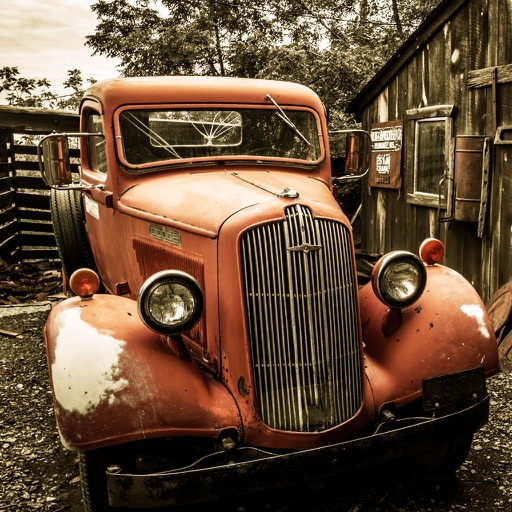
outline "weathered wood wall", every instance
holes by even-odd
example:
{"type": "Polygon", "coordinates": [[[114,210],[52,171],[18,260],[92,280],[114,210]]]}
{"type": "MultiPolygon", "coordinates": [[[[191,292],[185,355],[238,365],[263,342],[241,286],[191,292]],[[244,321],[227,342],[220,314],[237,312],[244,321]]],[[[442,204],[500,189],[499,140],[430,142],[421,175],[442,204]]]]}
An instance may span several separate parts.
{"type": "MultiPolygon", "coordinates": [[[[464,135],[486,136],[494,140],[497,127],[512,124],[512,4],[507,0],[455,0],[444,10],[444,18],[435,20],[435,31],[431,23],[405,51],[410,53],[405,60],[401,55],[396,56],[396,62],[403,61],[392,73],[384,74],[365,93],[369,99],[360,114],[363,124],[367,130],[374,123],[403,119],[404,125],[402,164],[403,183],[412,171],[414,147],[408,140],[405,117],[406,110],[439,105],[454,105],[453,136],[464,135]]],[[[482,238],[477,236],[477,222],[438,222],[438,218],[447,212],[408,202],[404,186],[399,190],[365,186],[363,191],[362,248],[367,252],[380,253],[399,248],[416,252],[423,238],[434,236],[439,238],[445,243],[446,255],[443,262],[460,272],[474,285],[484,300],[512,278],[512,145],[494,144],[492,148],[489,207],[482,238]]]]}
{"type": "Polygon", "coordinates": [[[55,131],[78,132],[78,115],[69,112],[0,106],[0,258],[9,262],[27,260],[50,259],[59,259],[50,216],[49,193],[40,176],[37,155],[37,144],[41,136],[55,131]]]}

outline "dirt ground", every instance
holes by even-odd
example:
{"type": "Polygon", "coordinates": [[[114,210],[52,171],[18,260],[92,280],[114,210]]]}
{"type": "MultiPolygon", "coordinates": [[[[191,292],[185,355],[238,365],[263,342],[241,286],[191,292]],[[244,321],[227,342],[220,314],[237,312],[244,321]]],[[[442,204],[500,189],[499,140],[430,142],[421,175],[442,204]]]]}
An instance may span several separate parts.
{"type": "MultiPolygon", "coordinates": [[[[75,454],[66,451],[60,444],[54,421],[42,333],[45,318],[57,299],[53,290],[35,293],[36,298],[0,307],[0,511],[24,512],[38,510],[44,512],[81,511],[80,483],[75,454]]],[[[351,479],[277,492],[270,495],[241,499],[223,504],[223,510],[281,512],[424,512],[469,511],[488,512],[512,510],[512,424],[511,420],[512,376],[507,372],[490,379],[488,386],[492,396],[490,421],[476,436],[468,459],[454,476],[446,479],[427,479],[405,474],[398,468],[387,468],[372,474],[356,475],[351,479]]],[[[45,287],[52,280],[44,278],[45,287]]]]}

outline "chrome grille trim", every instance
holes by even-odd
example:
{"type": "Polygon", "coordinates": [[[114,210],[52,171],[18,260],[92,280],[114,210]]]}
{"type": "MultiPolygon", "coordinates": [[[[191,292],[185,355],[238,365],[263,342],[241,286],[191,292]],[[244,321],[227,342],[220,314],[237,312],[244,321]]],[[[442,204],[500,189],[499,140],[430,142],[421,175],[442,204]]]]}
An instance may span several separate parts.
{"type": "Polygon", "coordinates": [[[310,209],[297,205],[286,210],[286,221],[263,225],[246,233],[240,242],[253,370],[257,402],[262,419],[269,427],[282,430],[311,432],[324,430],[344,422],[356,413],[362,402],[362,376],[356,278],[348,229],[343,224],[331,221],[313,219],[310,209]]]}

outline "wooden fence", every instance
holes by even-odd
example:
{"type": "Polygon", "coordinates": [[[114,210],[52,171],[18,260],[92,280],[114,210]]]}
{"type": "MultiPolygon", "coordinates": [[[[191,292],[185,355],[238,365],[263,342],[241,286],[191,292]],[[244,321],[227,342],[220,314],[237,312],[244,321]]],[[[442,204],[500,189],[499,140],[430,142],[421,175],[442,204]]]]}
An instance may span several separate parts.
{"type": "MultiPolygon", "coordinates": [[[[77,132],[79,128],[79,115],[70,112],[40,109],[0,106],[0,257],[3,261],[11,263],[21,261],[47,260],[58,259],[58,254],[50,214],[49,190],[44,184],[40,176],[37,155],[37,145],[42,135],[48,134],[53,131],[62,132],[77,132]]],[[[72,156],[79,156],[76,150],[72,156]]]]}

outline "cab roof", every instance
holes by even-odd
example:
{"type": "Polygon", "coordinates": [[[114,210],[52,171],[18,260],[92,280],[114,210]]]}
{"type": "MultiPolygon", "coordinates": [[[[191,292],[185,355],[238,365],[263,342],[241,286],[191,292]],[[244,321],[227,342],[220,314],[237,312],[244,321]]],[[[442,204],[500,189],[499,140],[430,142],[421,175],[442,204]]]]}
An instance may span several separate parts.
{"type": "Polygon", "coordinates": [[[86,92],[83,101],[94,98],[100,101],[106,110],[112,110],[122,105],[134,104],[191,103],[219,103],[270,104],[265,95],[270,94],[275,101],[282,105],[309,106],[323,113],[324,108],[317,94],[307,87],[293,82],[240,78],[192,76],[173,76],[171,77],[134,77],[111,79],[98,82],[91,86],[86,92]]]}

